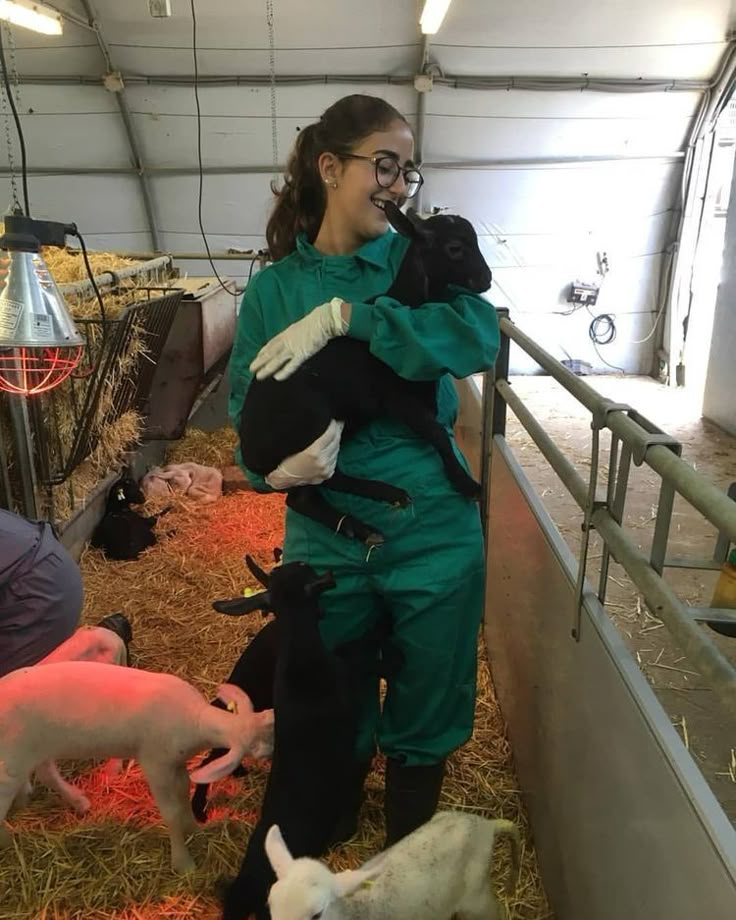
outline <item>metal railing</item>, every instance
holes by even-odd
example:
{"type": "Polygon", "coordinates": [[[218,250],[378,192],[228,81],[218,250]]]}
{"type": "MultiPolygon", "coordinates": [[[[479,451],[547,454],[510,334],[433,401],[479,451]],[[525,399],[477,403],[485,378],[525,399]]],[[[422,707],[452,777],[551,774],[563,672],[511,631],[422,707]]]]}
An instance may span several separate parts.
{"type": "Polygon", "coordinates": [[[574,609],[571,613],[571,635],[579,640],[590,531],[596,529],[604,543],[598,591],[599,600],[604,603],[611,557],[624,568],[654,615],[661,620],[691,663],[711,685],[730,713],[736,716],[736,670],[698,623],[707,620],[736,625],[736,611],[688,607],[661,576],[665,567],[716,568],[724,560],[730,543],[736,543],[736,502],[682,460],[680,444],[631,407],[603,397],[520,330],[508,318],[508,310],[500,310],[501,348],[495,371],[486,373],[483,397],[482,476],[485,491],[482,507],[487,508],[492,437],[505,435],[506,409],[510,408],[583,512],[583,524],[574,609]],[[510,341],[518,345],[591,413],[592,443],[589,481],[584,480],[508,382],[510,341]],[[636,466],[645,464],[662,478],[651,549],[648,559],[627,535],[622,523],[632,459],[636,466]],[[716,527],[719,537],[713,560],[699,561],[667,560],[666,555],[674,496],[678,493],[716,527]],[[611,432],[606,495],[599,493],[600,435],[605,429],[611,432]]]}

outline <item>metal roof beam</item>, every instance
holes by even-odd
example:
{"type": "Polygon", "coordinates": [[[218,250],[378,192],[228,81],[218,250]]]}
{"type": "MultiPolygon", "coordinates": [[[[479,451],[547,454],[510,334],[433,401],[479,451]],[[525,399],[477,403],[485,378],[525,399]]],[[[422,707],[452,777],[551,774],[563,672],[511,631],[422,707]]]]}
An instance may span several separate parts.
{"type": "MultiPolygon", "coordinates": [[[[702,79],[603,77],[595,78],[536,75],[522,76],[452,75],[433,75],[433,84],[459,89],[493,90],[584,91],[616,93],[669,92],[705,92],[713,87],[712,81],[702,79]]],[[[412,86],[415,78],[414,73],[399,75],[371,74],[330,74],[276,75],[276,84],[280,86],[311,85],[354,84],[412,86]]],[[[269,87],[271,78],[267,75],[225,75],[205,74],[198,77],[199,86],[204,88],[234,86],[269,87]]],[[[18,78],[23,85],[101,85],[102,78],[93,75],[25,75],[18,78]]],[[[148,75],[120,73],[125,85],[168,86],[190,87],[195,83],[192,75],[148,75]]]]}
{"type": "MultiPolygon", "coordinates": [[[[142,201],[147,219],[153,248],[157,250],[160,246],[160,242],[152,193],[146,169],[142,159],[141,148],[131,113],[125,94],[125,80],[123,76],[120,88],[112,91],[117,103],[134,166],[134,170],[138,177],[142,201]]],[[[90,25],[94,32],[108,74],[116,73],[108,45],[104,38],[91,0],[80,0],[90,25]]]]}
{"type": "MultiPolygon", "coordinates": [[[[682,150],[648,155],[608,155],[532,157],[445,161],[424,161],[423,168],[428,169],[457,170],[462,169],[469,170],[547,168],[575,166],[604,165],[636,162],[665,164],[682,162],[685,155],[682,150]]],[[[128,167],[29,167],[28,174],[35,176],[133,176],[138,174],[136,169],[128,167]]],[[[260,165],[204,166],[203,175],[224,175],[274,174],[274,165],[260,165]]],[[[199,174],[198,166],[184,167],[148,166],[147,173],[167,177],[195,176],[199,174]]],[[[9,167],[0,165],[0,176],[9,176],[11,171],[9,167]]],[[[286,166],[279,165],[276,170],[283,172],[286,166]]]]}

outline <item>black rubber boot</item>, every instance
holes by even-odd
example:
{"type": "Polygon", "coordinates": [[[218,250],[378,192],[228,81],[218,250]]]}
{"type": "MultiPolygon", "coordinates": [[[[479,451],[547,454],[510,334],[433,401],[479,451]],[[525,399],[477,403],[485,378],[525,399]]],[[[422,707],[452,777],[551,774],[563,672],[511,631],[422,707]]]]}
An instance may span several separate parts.
{"type": "Polygon", "coordinates": [[[710,629],[720,634],[721,635],[733,638],[736,637],[736,625],[717,622],[706,621],[706,622],[710,629]]]}
{"type": "Polygon", "coordinates": [[[372,760],[357,762],[353,767],[347,784],[345,804],[330,842],[330,848],[344,843],[351,839],[357,832],[359,814],[364,798],[364,787],[367,776],[371,769],[372,760]]]}
{"type": "Polygon", "coordinates": [[[126,616],[120,612],[115,612],[105,617],[96,624],[99,627],[108,629],[120,636],[123,640],[127,648],[132,640],[132,627],[126,616]]]}
{"type": "Polygon", "coordinates": [[[406,766],[394,759],[386,759],[384,812],[386,825],[386,849],[422,825],[434,815],[439,799],[445,772],[445,761],[425,766],[406,766]]]}
{"type": "Polygon", "coordinates": [[[130,646],[133,636],[131,624],[125,615],[120,612],[115,612],[105,617],[96,624],[96,626],[110,630],[120,637],[124,642],[128,664],[131,664],[130,646]]]}

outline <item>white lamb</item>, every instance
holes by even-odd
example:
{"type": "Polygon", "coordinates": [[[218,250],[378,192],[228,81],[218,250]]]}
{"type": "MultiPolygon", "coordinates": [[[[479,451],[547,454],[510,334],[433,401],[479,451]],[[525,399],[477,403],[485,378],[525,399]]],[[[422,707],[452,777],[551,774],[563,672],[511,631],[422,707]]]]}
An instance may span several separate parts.
{"type": "Polygon", "coordinates": [[[142,478],[141,487],[147,499],[165,496],[172,492],[181,492],[200,504],[215,502],[222,496],[223,475],[218,469],[191,462],[185,462],[178,464],[170,464],[163,467],[154,467],[142,478]]]}
{"type": "Polygon", "coordinates": [[[511,821],[486,819],[473,814],[445,811],[358,869],[334,873],[321,863],[312,859],[291,857],[277,825],[270,827],[265,843],[267,855],[278,878],[268,897],[272,920],[421,920],[449,920],[455,914],[459,920],[499,920],[503,915],[501,905],[493,891],[489,872],[492,866],[494,841],[497,835],[508,836],[512,843],[512,871],[508,886],[509,894],[515,889],[520,865],[520,844],[518,828],[511,821]]]}
{"type": "Polygon", "coordinates": [[[31,774],[37,770],[39,778],[82,814],[90,807],[82,792],[62,779],[53,761],[65,759],[133,758],[139,763],[170,834],[172,868],[183,873],[195,867],[186,845],[186,837],[197,829],[191,810],[186,762],[197,753],[214,748],[227,748],[225,755],[190,774],[194,782],[211,782],[230,773],[247,753],[255,757],[269,757],[273,744],[273,710],[254,714],[249,697],[235,685],[221,685],[217,696],[230,707],[228,711],[211,705],[194,687],[176,676],[90,662],[63,662],[19,669],[0,679],[0,847],[12,839],[2,824],[14,800],[25,798],[31,774]]]}

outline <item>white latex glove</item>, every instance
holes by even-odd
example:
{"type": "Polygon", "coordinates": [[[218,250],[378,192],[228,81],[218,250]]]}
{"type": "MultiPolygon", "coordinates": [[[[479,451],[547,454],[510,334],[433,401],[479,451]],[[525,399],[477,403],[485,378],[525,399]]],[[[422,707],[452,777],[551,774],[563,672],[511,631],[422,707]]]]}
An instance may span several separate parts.
{"type": "Polygon", "coordinates": [[[312,444],[300,452],[287,458],[273,471],[266,476],[265,480],[273,489],[284,490],[302,485],[313,485],[321,483],[333,475],[336,465],[344,423],[333,419],[323,434],[318,437],[312,444]]]}
{"type": "Polygon", "coordinates": [[[250,369],[259,380],[273,376],[276,380],[281,381],[289,377],[310,357],[320,350],[330,339],[346,334],[347,325],[342,318],[342,300],[336,297],[330,301],[315,308],[303,318],[293,323],[262,347],[250,365],[250,369]]]}

